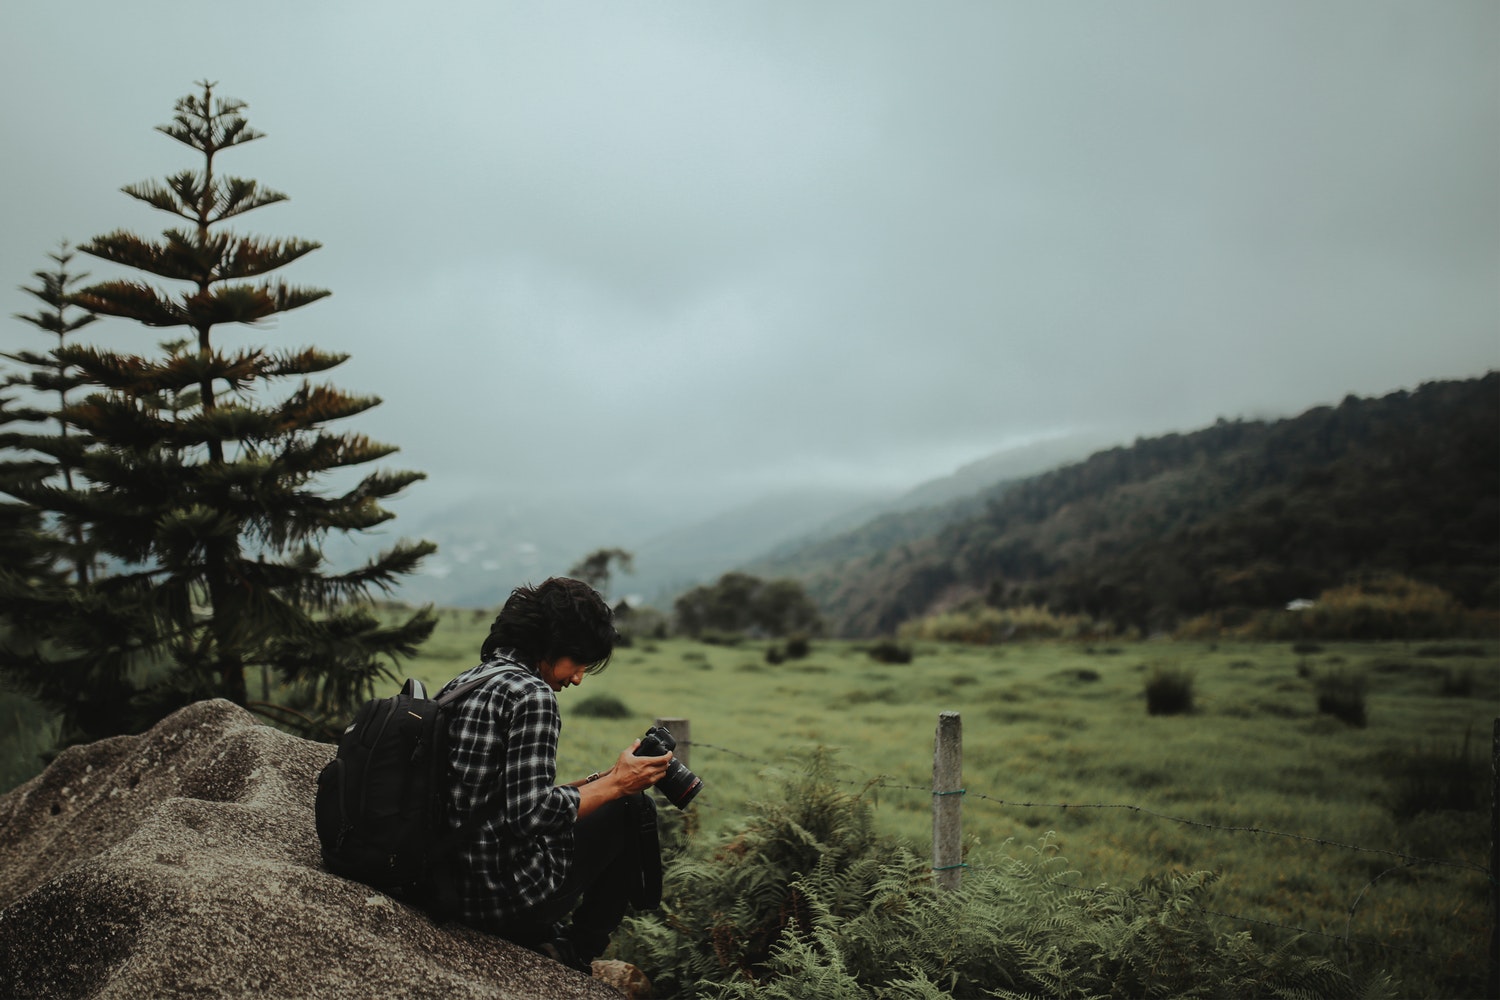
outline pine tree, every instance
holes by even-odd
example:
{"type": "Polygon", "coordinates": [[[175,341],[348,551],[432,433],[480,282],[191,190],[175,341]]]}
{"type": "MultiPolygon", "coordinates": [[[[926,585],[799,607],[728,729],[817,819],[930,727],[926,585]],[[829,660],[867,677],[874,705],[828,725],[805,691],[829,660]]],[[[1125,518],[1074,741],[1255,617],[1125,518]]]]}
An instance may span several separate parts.
{"type": "MultiPolygon", "coordinates": [[[[4,423],[28,422],[39,427],[34,432],[7,431],[0,439],[0,446],[34,456],[30,459],[6,462],[0,476],[19,476],[34,484],[54,481],[71,491],[77,487],[77,463],[89,440],[64,417],[70,391],[82,385],[82,376],[59,358],[56,352],[67,344],[67,337],[98,319],[92,312],[73,313],[72,288],[88,276],[68,271],[74,256],[64,241],[56,253],[49,254],[54,269],[34,271],[38,286],[21,286],[46,307],[33,314],[19,314],[15,317],[57,338],[47,352],[25,350],[0,356],[23,367],[23,373],[6,379],[7,388],[26,387],[37,405],[8,407],[4,423]],[[44,404],[55,396],[56,406],[50,409],[44,404]],[[55,425],[56,434],[47,432],[55,425]]],[[[37,560],[60,558],[70,566],[79,584],[88,583],[92,559],[80,524],[52,525],[53,530],[45,530],[40,515],[30,536],[37,560]]]]}
{"type": "MultiPolygon", "coordinates": [[[[32,505],[11,500],[0,500],[0,593],[10,590],[18,592],[33,590],[47,581],[56,581],[59,577],[56,558],[56,546],[49,543],[42,511],[32,505]]],[[[45,477],[45,463],[21,457],[9,457],[0,461],[0,492],[10,493],[12,487],[23,489],[34,486],[45,477]]],[[[9,451],[21,451],[10,442],[22,435],[8,428],[27,418],[11,394],[0,395],[0,446],[9,451]]],[[[10,615],[3,615],[9,625],[10,615]]]]}
{"type": "Polygon", "coordinates": [[[84,738],[103,722],[56,692],[58,677],[73,674],[84,690],[109,690],[133,729],[192,699],[221,696],[283,722],[323,728],[392,674],[387,663],[413,653],[437,622],[429,608],[384,625],[369,602],[373,591],[387,592],[436,547],[403,541],[351,571],[333,572],[320,549],[331,532],[365,532],[393,516],[381,503],[425,476],[412,472],[371,471],[345,492],[319,491],[328,475],[389,456],[397,449],[327,425],[378,405],[378,398],[349,394],[312,379],[348,357],[311,348],[274,350],[263,345],[223,346],[235,332],[324,298],[325,290],[296,287],[268,276],[319,247],[314,241],[236,235],[224,224],[287,197],[256,182],[218,173],[218,155],[262,136],[245,121],[242,102],[214,97],[214,84],[202,82],[200,92],[177,101],[173,121],[158,130],[195,151],[200,164],[164,180],[125,186],[125,193],[180,220],[154,241],[120,230],[90,240],[81,251],[148,276],[94,284],[70,299],[92,312],[184,334],[152,355],[64,345],[54,356],[77,372],[89,395],[62,408],[63,419],[93,438],[77,461],[81,486],[15,492],[79,526],[111,570],[68,594],[66,613],[58,612],[52,655],[5,656],[7,666],[64,711],[84,738]],[[247,677],[260,673],[262,699],[252,701],[247,677]],[[148,277],[185,283],[177,292],[158,288],[148,277]]]}
{"type": "MultiPolygon", "coordinates": [[[[75,466],[88,439],[60,415],[70,391],[79,385],[79,376],[55,356],[68,336],[94,320],[93,314],[73,312],[70,297],[74,285],[85,277],[68,271],[73,257],[65,242],[51,257],[53,269],[33,272],[38,285],[21,287],[46,307],[33,314],[15,315],[54,339],[45,350],[25,350],[0,355],[19,368],[3,380],[5,394],[0,402],[0,492],[7,495],[0,503],[0,637],[11,656],[39,659],[59,621],[72,613],[70,580],[78,586],[87,586],[92,559],[80,523],[65,523],[45,501],[53,489],[73,490],[80,482],[75,466]],[[12,499],[19,495],[30,497],[29,502],[12,499]]],[[[23,685],[35,692],[46,686],[67,699],[65,685],[77,672],[50,668],[43,676],[23,685]]]]}

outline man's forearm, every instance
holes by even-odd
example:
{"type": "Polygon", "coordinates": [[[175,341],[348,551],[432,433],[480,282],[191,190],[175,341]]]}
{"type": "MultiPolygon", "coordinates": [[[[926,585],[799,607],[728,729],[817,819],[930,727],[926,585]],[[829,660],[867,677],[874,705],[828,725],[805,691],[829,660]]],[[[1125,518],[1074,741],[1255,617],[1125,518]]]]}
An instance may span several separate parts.
{"type": "Polygon", "coordinates": [[[629,794],[627,790],[616,780],[613,771],[602,775],[596,774],[581,780],[574,785],[581,792],[577,816],[581,819],[605,803],[629,794]]]}

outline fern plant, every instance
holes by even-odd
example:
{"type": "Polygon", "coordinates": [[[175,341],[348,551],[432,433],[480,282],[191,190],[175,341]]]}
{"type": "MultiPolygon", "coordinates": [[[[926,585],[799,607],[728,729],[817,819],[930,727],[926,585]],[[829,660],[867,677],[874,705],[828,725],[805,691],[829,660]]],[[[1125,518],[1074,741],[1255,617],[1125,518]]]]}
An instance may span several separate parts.
{"type": "Polygon", "coordinates": [[[1225,931],[1205,905],[1217,877],[1213,872],[1151,874],[1133,887],[1084,885],[1049,837],[990,866],[971,867],[960,890],[937,889],[928,863],[909,848],[877,839],[865,792],[840,789],[829,755],[818,752],[801,778],[785,787],[783,800],[758,806],[744,825],[709,849],[695,849],[668,866],[662,911],[630,918],[617,943],[622,956],[652,974],[658,996],[756,1000],[826,997],[853,1000],[953,1000],[977,997],[1376,997],[1395,995],[1391,984],[1378,973],[1358,982],[1329,960],[1282,949],[1267,951],[1247,933],[1225,931]]]}

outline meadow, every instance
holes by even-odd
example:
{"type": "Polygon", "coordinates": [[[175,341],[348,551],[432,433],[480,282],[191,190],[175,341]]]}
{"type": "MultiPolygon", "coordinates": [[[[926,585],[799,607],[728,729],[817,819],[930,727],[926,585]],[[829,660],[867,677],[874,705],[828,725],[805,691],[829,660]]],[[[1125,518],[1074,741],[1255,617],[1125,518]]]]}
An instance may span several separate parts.
{"type": "MultiPolygon", "coordinates": [[[[1500,718],[1500,644],[1465,642],[1291,644],[1222,642],[1043,643],[979,646],[917,642],[911,663],[876,663],[859,642],[815,641],[807,658],[768,663],[765,641],[723,646],[670,638],[621,649],[608,669],[562,695],[561,780],[604,768],[657,717],[686,717],[693,725],[689,764],[707,786],[691,812],[694,844],[710,844],[734,828],[754,802],[774,799],[820,747],[834,752],[842,779],[873,802],[878,831],[924,852],[930,850],[932,741],[940,711],[959,711],[963,718],[965,863],[975,868],[1020,855],[1049,834],[1079,886],[1132,885],[1155,873],[1209,869],[1221,873],[1210,904],[1228,929],[1397,975],[1408,995],[1459,996],[1482,989],[1489,928],[1490,747],[1495,718],[1500,718]],[[1184,714],[1148,715],[1145,692],[1148,677],[1165,672],[1191,677],[1193,708],[1184,714]],[[1331,686],[1363,692],[1364,726],[1318,710],[1319,693],[1331,686]]],[[[408,673],[438,684],[471,665],[489,619],[472,612],[451,610],[408,673]]]]}
{"type": "MultiPolygon", "coordinates": [[[[807,657],[771,663],[766,640],[720,645],[667,638],[620,648],[608,669],[559,696],[564,720],[559,763],[561,781],[603,769],[658,717],[690,719],[689,763],[706,787],[682,821],[666,806],[668,833],[687,832],[693,853],[707,855],[763,803],[779,801],[819,750],[831,753],[841,785],[870,802],[879,834],[930,854],[933,743],[939,712],[957,711],[963,720],[965,863],[994,871],[1045,842],[1068,861],[1061,879],[1082,887],[1130,887],[1163,873],[1211,870],[1220,874],[1207,903],[1226,933],[1248,932],[1265,945],[1329,957],[1345,968],[1389,970],[1404,996],[1464,997],[1483,993],[1491,922],[1489,868],[1492,733],[1500,711],[1500,643],[1492,641],[1321,643],[1190,641],[1033,642],[984,646],[916,641],[910,663],[877,662],[859,642],[814,640],[807,657]],[[1146,686],[1160,676],[1190,678],[1192,709],[1182,714],[1148,714],[1146,686]],[[1318,709],[1331,691],[1361,703],[1363,726],[1318,709]]],[[[491,618],[485,611],[444,610],[434,636],[400,672],[437,686],[472,665],[491,618]]],[[[19,695],[0,696],[0,762],[5,789],[34,773],[57,724],[19,695]]]]}

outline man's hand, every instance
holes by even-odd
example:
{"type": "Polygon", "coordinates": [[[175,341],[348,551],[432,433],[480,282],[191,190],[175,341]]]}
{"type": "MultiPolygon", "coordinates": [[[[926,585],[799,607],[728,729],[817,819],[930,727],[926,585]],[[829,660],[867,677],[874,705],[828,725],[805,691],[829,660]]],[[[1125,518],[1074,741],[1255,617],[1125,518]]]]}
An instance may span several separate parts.
{"type": "Polygon", "coordinates": [[[579,819],[586,816],[601,804],[639,792],[659,782],[664,776],[673,756],[671,752],[655,757],[636,756],[634,752],[641,742],[638,738],[619,757],[613,766],[597,780],[580,785],[579,819]]]}
{"type": "Polygon", "coordinates": [[[622,790],[622,797],[640,791],[657,783],[663,778],[674,754],[670,751],[661,756],[655,757],[636,756],[634,752],[640,745],[641,740],[636,739],[628,750],[623,751],[610,772],[604,777],[616,777],[622,790]]]}

